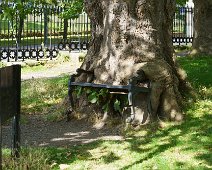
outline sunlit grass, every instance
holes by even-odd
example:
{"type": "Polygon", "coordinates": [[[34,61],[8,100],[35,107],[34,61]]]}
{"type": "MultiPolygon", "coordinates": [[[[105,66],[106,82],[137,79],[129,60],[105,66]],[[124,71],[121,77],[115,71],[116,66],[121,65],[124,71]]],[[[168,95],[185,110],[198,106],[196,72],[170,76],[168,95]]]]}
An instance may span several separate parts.
{"type": "Polygon", "coordinates": [[[32,66],[34,67],[28,66],[26,66],[22,68],[21,72],[24,73],[28,73],[42,71],[46,71],[48,68],[44,65],[38,65],[36,66],[32,66]]]}
{"type": "Polygon", "coordinates": [[[194,86],[197,88],[208,87],[206,88],[211,88],[212,84],[212,80],[211,76],[212,70],[212,57],[210,56],[203,56],[199,57],[182,57],[178,58],[178,60],[181,66],[185,69],[188,76],[188,78],[192,84],[194,86]]]}
{"type": "Polygon", "coordinates": [[[8,149],[3,150],[3,156],[4,154],[3,161],[3,170],[26,170],[30,169],[35,170],[50,170],[51,168],[51,164],[52,163],[48,162],[49,153],[44,149],[38,148],[21,148],[20,157],[20,158],[15,159],[11,159],[10,150],[8,149]]]}
{"type": "Polygon", "coordinates": [[[63,77],[44,79],[35,79],[24,81],[22,83],[22,91],[21,95],[22,103],[22,112],[26,114],[33,114],[38,113],[36,114],[42,113],[49,110],[52,107],[60,103],[67,96],[67,92],[68,84],[67,84],[69,76],[65,76],[63,77]]]}

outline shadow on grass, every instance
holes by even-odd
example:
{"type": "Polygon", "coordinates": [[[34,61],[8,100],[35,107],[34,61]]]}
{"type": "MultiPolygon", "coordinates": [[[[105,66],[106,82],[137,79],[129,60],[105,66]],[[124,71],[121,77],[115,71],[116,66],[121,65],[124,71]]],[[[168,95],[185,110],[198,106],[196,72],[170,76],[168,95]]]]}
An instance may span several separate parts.
{"type": "Polygon", "coordinates": [[[45,152],[47,152],[49,156],[50,155],[49,159],[50,163],[55,162],[58,164],[56,165],[65,164],[70,164],[75,162],[76,161],[84,161],[100,159],[106,164],[108,164],[120,159],[114,152],[110,152],[105,155],[98,158],[93,158],[93,154],[92,156],[89,150],[92,150],[102,146],[102,144],[106,141],[102,140],[99,140],[88,144],[78,145],[72,147],[66,148],[58,148],[54,147],[50,148],[51,147],[45,148],[45,152]]]}
{"type": "Polygon", "coordinates": [[[146,156],[130,165],[120,168],[123,170],[129,169],[130,168],[137,164],[141,164],[141,163],[158,155],[164,152],[168,149],[175,148],[173,147],[185,145],[186,146],[185,150],[187,150],[191,151],[195,153],[195,159],[205,162],[208,166],[212,166],[212,152],[211,154],[212,146],[212,115],[205,115],[199,118],[195,118],[191,116],[187,116],[186,120],[180,125],[176,125],[166,129],[161,130],[159,134],[154,132],[149,131],[147,135],[144,137],[147,138],[143,141],[135,137],[127,141],[130,143],[130,149],[134,152],[144,152],[145,150],[141,150],[139,147],[150,143],[154,141],[158,141],[157,142],[156,146],[151,147],[146,150],[148,153],[146,156]],[[163,144],[163,140],[165,140],[169,142],[164,144],[163,144]],[[175,132],[176,131],[179,133],[175,134],[175,132]],[[184,140],[181,140],[183,136],[184,140]],[[161,142],[162,144],[160,144],[160,140],[161,142]],[[184,137],[187,136],[189,137],[184,137]]]}

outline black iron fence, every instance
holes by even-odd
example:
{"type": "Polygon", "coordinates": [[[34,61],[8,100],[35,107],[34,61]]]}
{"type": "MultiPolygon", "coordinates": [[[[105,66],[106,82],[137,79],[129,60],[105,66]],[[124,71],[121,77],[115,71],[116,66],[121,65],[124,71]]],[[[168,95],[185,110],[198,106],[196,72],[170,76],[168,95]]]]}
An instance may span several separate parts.
{"type": "Polygon", "coordinates": [[[194,10],[193,8],[185,7],[177,7],[176,10],[174,17],[173,24],[173,28],[172,32],[173,42],[174,45],[179,45],[183,44],[187,45],[188,43],[192,43],[193,37],[194,28],[193,27],[194,23],[193,19],[194,15],[194,10]]]}
{"type": "Polygon", "coordinates": [[[71,50],[84,50],[88,49],[88,45],[90,37],[90,21],[86,13],[82,13],[77,19],[64,19],[60,16],[65,9],[65,7],[51,6],[50,5],[46,6],[36,5],[38,6],[33,6],[33,10],[23,18],[19,17],[18,9],[11,19],[4,19],[4,18],[0,20],[0,60],[14,61],[20,60],[24,60],[30,58],[38,59],[46,57],[51,59],[56,57],[58,53],[58,50],[68,49],[71,50]]]}
{"type": "MultiPolygon", "coordinates": [[[[69,50],[87,50],[89,46],[90,32],[90,21],[86,13],[81,14],[77,19],[62,19],[61,14],[65,9],[65,7],[51,6],[34,5],[31,11],[23,18],[20,17],[17,9],[12,18],[8,19],[1,18],[0,23],[0,60],[14,61],[21,60],[29,59],[30,58],[39,60],[46,57],[51,59],[57,57],[58,51],[66,49],[69,50]]],[[[177,7],[177,8],[173,22],[173,44],[176,45],[191,43],[193,36],[193,9],[185,7],[177,7]]],[[[0,11],[0,13],[5,11],[0,11]]]]}

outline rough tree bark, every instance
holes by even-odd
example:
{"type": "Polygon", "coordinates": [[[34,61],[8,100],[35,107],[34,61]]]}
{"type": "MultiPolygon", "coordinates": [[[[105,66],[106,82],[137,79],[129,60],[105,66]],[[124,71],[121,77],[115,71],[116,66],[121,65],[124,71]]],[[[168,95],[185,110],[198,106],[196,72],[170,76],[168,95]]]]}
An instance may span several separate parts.
{"type": "MultiPolygon", "coordinates": [[[[91,71],[94,71],[95,77],[94,83],[114,84],[119,85],[127,84],[127,80],[135,75],[138,70],[143,70],[148,79],[152,81],[151,101],[153,109],[152,118],[155,118],[162,115],[170,120],[175,120],[180,121],[183,117],[179,101],[181,101],[181,95],[179,91],[179,85],[183,81],[183,77],[180,77],[180,72],[173,58],[173,50],[171,33],[172,25],[172,19],[175,8],[175,1],[171,0],[88,0],[84,0],[85,8],[92,22],[92,38],[89,49],[84,62],[80,68],[91,71]]],[[[88,78],[83,75],[77,81],[86,81],[88,78]]],[[[144,99],[138,97],[136,98],[137,104],[144,99]]],[[[143,107],[138,105],[137,111],[144,109],[143,107]]]]}
{"type": "Polygon", "coordinates": [[[193,54],[204,53],[202,54],[207,54],[211,55],[212,53],[212,1],[210,0],[203,0],[205,1],[199,0],[194,0],[194,33],[193,50],[193,54]]]}

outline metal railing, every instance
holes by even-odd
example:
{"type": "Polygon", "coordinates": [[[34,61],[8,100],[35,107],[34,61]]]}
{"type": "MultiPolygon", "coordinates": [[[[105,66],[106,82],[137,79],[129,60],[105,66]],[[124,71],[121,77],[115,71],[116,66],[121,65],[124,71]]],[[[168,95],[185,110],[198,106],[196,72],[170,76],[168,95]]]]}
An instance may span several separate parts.
{"type": "Polygon", "coordinates": [[[173,44],[175,45],[179,45],[183,44],[187,45],[188,43],[192,43],[193,37],[194,28],[193,30],[194,21],[193,20],[194,16],[194,12],[193,8],[185,7],[177,7],[176,10],[174,17],[173,24],[172,34],[173,40],[173,44]]]}
{"type": "MultiPolygon", "coordinates": [[[[50,5],[46,6],[36,5],[38,6],[33,6],[32,11],[23,18],[18,17],[18,11],[14,15],[10,20],[6,19],[0,19],[0,60],[14,61],[21,60],[29,59],[30,58],[39,60],[40,59],[46,57],[51,59],[57,57],[58,51],[66,49],[67,50],[87,50],[89,46],[89,41],[91,34],[91,30],[90,21],[86,13],[81,14],[78,19],[63,19],[60,14],[65,10],[64,7],[52,6],[50,5]]],[[[193,38],[193,8],[183,7],[177,7],[174,18],[173,23],[173,29],[172,33],[173,39],[173,44],[178,45],[191,43],[193,38]]]]}

